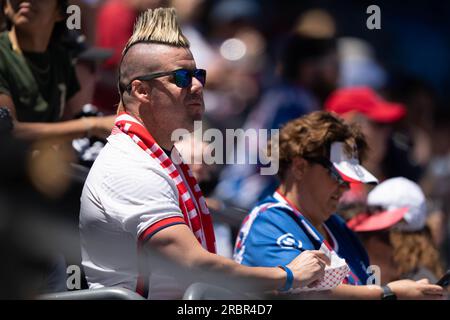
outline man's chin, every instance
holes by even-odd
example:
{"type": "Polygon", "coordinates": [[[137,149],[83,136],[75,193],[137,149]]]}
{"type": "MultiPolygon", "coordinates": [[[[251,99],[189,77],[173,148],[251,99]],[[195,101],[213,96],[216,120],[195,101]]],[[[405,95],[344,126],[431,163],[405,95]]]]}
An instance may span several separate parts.
{"type": "Polygon", "coordinates": [[[204,112],[204,110],[202,109],[198,109],[191,113],[191,116],[192,122],[198,121],[202,121],[203,116],[204,112]]]}

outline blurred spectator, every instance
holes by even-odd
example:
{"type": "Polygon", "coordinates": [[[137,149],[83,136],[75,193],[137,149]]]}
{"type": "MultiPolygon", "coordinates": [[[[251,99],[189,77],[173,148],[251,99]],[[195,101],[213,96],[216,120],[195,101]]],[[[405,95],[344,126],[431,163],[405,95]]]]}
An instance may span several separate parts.
{"type": "Polygon", "coordinates": [[[222,129],[241,127],[251,109],[259,98],[260,92],[260,77],[270,68],[266,68],[266,40],[260,29],[261,23],[261,4],[253,0],[249,1],[239,0],[228,0],[215,2],[209,15],[210,27],[208,31],[209,41],[215,52],[212,69],[207,71],[212,81],[205,92],[206,116],[213,126],[222,129]]]}
{"type": "Polygon", "coordinates": [[[99,77],[99,65],[112,56],[114,50],[96,47],[92,47],[88,44],[85,36],[81,33],[75,30],[66,32],[62,40],[63,45],[69,52],[73,60],[75,67],[77,78],[80,84],[80,89],[73,98],[74,104],[78,109],[72,111],[76,115],[82,111],[83,106],[93,103],[95,84],[99,77]]]}
{"type": "Polygon", "coordinates": [[[388,287],[381,287],[373,283],[370,276],[370,263],[366,252],[354,233],[348,228],[343,220],[335,214],[339,198],[349,187],[349,182],[369,184],[378,183],[377,179],[359,163],[367,151],[367,145],[361,131],[355,124],[349,125],[330,113],[321,111],[312,113],[291,121],[283,127],[280,133],[280,142],[272,147],[279,149],[279,169],[280,186],[273,195],[266,198],[253,208],[244,221],[236,242],[234,259],[238,262],[250,266],[267,266],[282,265],[300,252],[315,250],[323,251],[331,260],[322,280],[310,286],[313,297],[324,298],[359,299],[383,299],[388,289],[400,298],[424,299],[429,298],[440,299],[443,289],[433,285],[433,288],[442,291],[435,296],[429,296],[427,285],[409,280],[390,282],[388,287]]]}
{"type": "Polygon", "coordinates": [[[406,278],[416,280],[427,278],[431,283],[435,283],[443,274],[442,266],[438,251],[434,243],[429,229],[426,225],[427,211],[426,199],[420,187],[412,181],[402,177],[397,177],[385,181],[376,187],[369,193],[367,203],[369,209],[357,215],[347,222],[349,227],[360,235],[367,250],[372,264],[380,267],[381,273],[381,280],[383,284],[392,281],[406,278]]]}
{"type": "Polygon", "coordinates": [[[113,49],[113,56],[106,61],[100,70],[101,74],[95,90],[94,100],[94,104],[100,108],[100,110],[108,114],[115,113],[119,100],[119,94],[117,88],[117,74],[122,52],[130,36],[132,35],[134,24],[139,13],[144,10],[160,7],[166,4],[167,0],[106,0],[98,10],[96,25],[96,45],[103,48],[113,49]]]}
{"type": "MultiPolygon", "coordinates": [[[[78,107],[73,112],[76,118],[89,117],[99,117],[103,115],[93,103],[93,96],[96,82],[99,74],[98,70],[99,64],[103,62],[108,58],[112,56],[112,50],[89,46],[86,41],[86,37],[78,31],[75,30],[67,32],[63,38],[63,45],[68,49],[75,64],[77,77],[80,82],[80,91],[72,98],[74,105],[78,107]]],[[[106,143],[105,139],[94,137],[83,137],[78,139],[73,140],[72,144],[78,154],[80,164],[85,166],[90,167],[97,156],[106,143]]]]}
{"type": "MultiPolygon", "coordinates": [[[[335,89],[339,78],[338,49],[335,37],[336,31],[335,20],[328,12],[322,9],[310,9],[300,15],[294,28],[294,33],[306,38],[311,39],[320,40],[323,44],[322,52],[318,52],[315,58],[316,70],[308,75],[311,82],[309,85],[303,84],[308,90],[309,88],[319,100],[321,106],[330,93],[335,89]]],[[[305,44],[308,46],[312,44],[305,44]]]]}
{"type": "Polygon", "coordinates": [[[394,124],[406,115],[406,110],[403,105],[389,102],[381,98],[371,89],[367,87],[355,87],[336,90],[325,103],[326,110],[335,112],[340,115],[347,121],[353,123],[357,123],[361,126],[366,137],[371,151],[368,158],[364,164],[381,180],[391,177],[400,175],[417,181],[422,171],[422,167],[416,162],[411,154],[413,151],[410,141],[402,139],[403,135],[399,135],[394,129],[394,124]]]}
{"type": "MultiPolygon", "coordinates": [[[[0,147],[2,151],[0,155],[0,208],[2,224],[0,228],[0,254],[3,262],[0,268],[0,280],[2,284],[0,291],[0,298],[5,299],[33,299],[38,293],[59,292],[67,290],[66,283],[66,263],[64,257],[61,253],[67,249],[72,248],[73,242],[57,240],[55,236],[59,232],[68,234],[76,228],[70,230],[63,228],[62,219],[77,209],[70,200],[65,197],[69,187],[69,167],[68,162],[71,158],[70,150],[64,149],[57,151],[52,147],[52,142],[42,142],[36,145],[14,138],[4,132],[0,132],[0,147]]],[[[0,115],[0,122],[6,121],[0,115]]]]}
{"type": "Polygon", "coordinates": [[[339,83],[340,87],[367,86],[377,90],[381,89],[387,84],[387,76],[386,72],[375,59],[375,53],[373,48],[366,40],[350,37],[338,38],[338,49],[340,68],[340,76],[339,83]]]}
{"type": "MultiPolygon", "coordinates": [[[[315,110],[319,109],[319,101],[315,94],[317,92],[327,92],[330,87],[329,77],[324,75],[324,65],[330,64],[334,65],[335,43],[333,39],[324,39],[308,38],[298,35],[291,35],[280,57],[280,68],[281,76],[280,83],[273,88],[268,90],[262,97],[260,102],[249,116],[245,125],[244,129],[278,129],[286,122],[315,110]]],[[[257,166],[247,165],[245,166],[231,166],[224,169],[221,181],[217,188],[217,195],[224,200],[229,200],[242,207],[251,207],[258,200],[273,192],[276,184],[275,178],[271,176],[262,176],[257,172],[257,166]]],[[[238,152],[245,152],[246,141],[238,141],[238,152]]],[[[255,146],[258,141],[250,141],[250,146],[255,146]]]]}
{"type": "Polygon", "coordinates": [[[435,111],[433,123],[434,123],[431,137],[432,145],[432,155],[424,179],[421,181],[427,196],[430,200],[431,212],[429,222],[433,237],[437,245],[440,249],[446,261],[446,265],[450,266],[450,141],[448,138],[450,135],[450,109],[443,107],[435,111]]]}
{"type": "Polygon", "coordinates": [[[422,79],[409,76],[398,76],[395,82],[388,90],[389,96],[398,101],[404,104],[408,111],[405,120],[400,128],[404,136],[407,135],[412,142],[412,157],[420,166],[426,166],[430,160],[431,154],[431,133],[433,125],[433,117],[438,101],[435,91],[429,84],[422,79]]]}
{"type": "Polygon", "coordinates": [[[79,85],[72,62],[65,48],[61,46],[60,39],[61,35],[64,30],[67,1],[61,0],[50,0],[30,2],[25,2],[13,0],[2,1],[2,7],[7,17],[9,30],[0,34],[0,106],[5,106],[10,110],[14,120],[14,133],[21,138],[34,139],[55,136],[69,139],[90,134],[103,136],[112,129],[112,118],[83,119],[61,122],[61,120],[71,118],[73,107],[71,99],[79,89],[79,85]],[[53,124],[48,122],[59,122],[53,124]]]}

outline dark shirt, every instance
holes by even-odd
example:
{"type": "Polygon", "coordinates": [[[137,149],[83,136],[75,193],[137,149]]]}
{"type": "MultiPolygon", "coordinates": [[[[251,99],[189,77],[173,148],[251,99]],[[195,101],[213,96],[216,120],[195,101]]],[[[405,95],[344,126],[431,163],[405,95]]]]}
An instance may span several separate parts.
{"type": "Polygon", "coordinates": [[[45,53],[25,52],[21,53],[14,51],[7,32],[0,33],[0,94],[5,94],[11,97],[14,103],[18,120],[24,122],[55,122],[60,120],[63,114],[66,102],[80,89],[76,75],[73,62],[68,53],[63,47],[52,42],[45,53]]]}

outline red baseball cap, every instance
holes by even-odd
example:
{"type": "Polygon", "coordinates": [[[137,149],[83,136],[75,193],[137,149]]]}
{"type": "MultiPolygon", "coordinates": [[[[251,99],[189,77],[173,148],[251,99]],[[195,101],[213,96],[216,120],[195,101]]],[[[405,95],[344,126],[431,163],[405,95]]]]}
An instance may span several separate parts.
{"type": "Polygon", "coordinates": [[[384,230],[389,228],[395,225],[400,222],[408,211],[408,207],[398,208],[399,209],[387,210],[383,211],[372,214],[368,213],[362,213],[358,214],[347,222],[347,226],[352,230],[356,232],[364,232],[384,230]]]}
{"type": "Polygon", "coordinates": [[[368,87],[353,87],[338,89],[332,93],[325,103],[325,109],[328,111],[334,112],[341,115],[351,112],[357,112],[376,122],[385,123],[391,123],[399,120],[406,115],[406,108],[401,104],[388,102],[377,95],[375,91],[368,87]]]}

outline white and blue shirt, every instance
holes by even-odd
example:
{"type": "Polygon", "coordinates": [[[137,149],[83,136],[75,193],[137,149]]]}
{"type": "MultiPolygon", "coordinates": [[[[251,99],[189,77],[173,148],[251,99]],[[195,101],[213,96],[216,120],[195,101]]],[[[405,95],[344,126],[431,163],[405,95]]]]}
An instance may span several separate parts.
{"type": "Polygon", "coordinates": [[[366,284],[368,277],[369,258],[365,250],[355,234],[347,227],[343,219],[334,214],[323,224],[332,239],[332,244],[328,245],[322,236],[307,219],[287,202],[281,194],[276,192],[271,196],[267,197],[256,206],[244,220],[235,245],[234,256],[235,261],[243,265],[271,267],[287,264],[305,250],[318,250],[325,244],[335,251],[341,259],[345,259],[351,271],[345,282],[350,284],[359,285],[366,284]]]}

